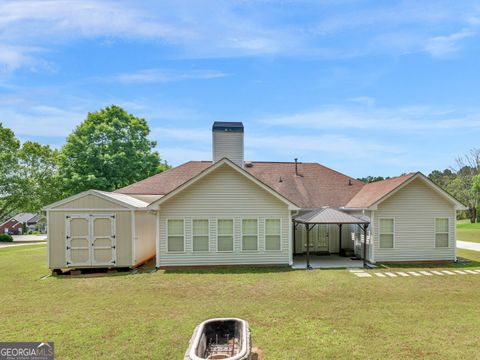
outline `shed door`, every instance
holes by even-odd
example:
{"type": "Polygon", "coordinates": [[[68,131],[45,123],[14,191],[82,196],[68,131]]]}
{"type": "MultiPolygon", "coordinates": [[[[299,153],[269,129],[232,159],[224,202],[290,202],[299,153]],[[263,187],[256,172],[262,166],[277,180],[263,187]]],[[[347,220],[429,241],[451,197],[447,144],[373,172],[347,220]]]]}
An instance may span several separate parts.
{"type": "Polygon", "coordinates": [[[88,215],[70,215],[66,217],[66,232],[67,266],[83,266],[90,265],[90,234],[89,227],[90,220],[88,215]]]}
{"type": "Polygon", "coordinates": [[[67,266],[71,267],[78,266],[114,266],[116,262],[116,252],[115,215],[81,215],[70,215],[66,216],[66,234],[67,266]]]}
{"type": "Polygon", "coordinates": [[[92,265],[114,265],[116,261],[115,258],[116,251],[115,236],[115,217],[112,215],[95,215],[91,217],[92,227],[92,265]]]}

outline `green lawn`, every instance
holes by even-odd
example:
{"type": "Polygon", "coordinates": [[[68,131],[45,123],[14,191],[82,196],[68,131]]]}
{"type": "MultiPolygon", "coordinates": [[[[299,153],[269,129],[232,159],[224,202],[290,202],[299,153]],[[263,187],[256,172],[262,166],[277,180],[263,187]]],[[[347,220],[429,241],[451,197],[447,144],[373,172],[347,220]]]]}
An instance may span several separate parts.
{"type": "MultiPolygon", "coordinates": [[[[287,269],[250,269],[170,271],[132,275],[122,275],[93,278],[40,278],[47,274],[45,245],[0,249],[1,318],[0,325],[1,341],[55,341],[56,359],[182,359],[194,326],[208,317],[235,316],[249,320],[252,330],[253,345],[262,348],[266,359],[478,359],[480,324],[480,275],[468,275],[397,278],[358,278],[345,270],[294,271],[287,269]]],[[[477,253],[460,250],[461,256],[477,256],[477,253]]],[[[480,268],[480,263],[470,264],[480,268]]]]}
{"type": "Polygon", "coordinates": [[[461,221],[457,221],[457,239],[464,241],[476,242],[480,242],[480,223],[473,223],[473,224],[468,220],[459,220],[461,221]]]}

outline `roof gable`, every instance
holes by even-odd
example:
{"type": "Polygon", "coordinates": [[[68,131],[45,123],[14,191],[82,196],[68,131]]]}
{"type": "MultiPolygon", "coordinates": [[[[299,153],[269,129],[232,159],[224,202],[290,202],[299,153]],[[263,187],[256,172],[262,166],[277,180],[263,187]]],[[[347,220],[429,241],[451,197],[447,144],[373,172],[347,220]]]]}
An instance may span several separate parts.
{"type": "Polygon", "coordinates": [[[51,210],[56,208],[61,209],[68,207],[70,203],[81,200],[85,198],[92,197],[97,197],[105,201],[106,206],[112,206],[112,204],[117,205],[121,207],[131,209],[146,208],[148,204],[145,202],[128,195],[108,192],[96,190],[90,190],[77,194],[44,207],[44,210],[51,210]]]}
{"type": "Polygon", "coordinates": [[[447,192],[434,183],[427,177],[421,173],[417,172],[408,174],[394,178],[376,182],[365,185],[347,204],[344,208],[359,208],[375,210],[379,204],[389,198],[416,179],[420,179],[423,182],[438,194],[454,205],[457,210],[464,210],[465,206],[447,192]]]}

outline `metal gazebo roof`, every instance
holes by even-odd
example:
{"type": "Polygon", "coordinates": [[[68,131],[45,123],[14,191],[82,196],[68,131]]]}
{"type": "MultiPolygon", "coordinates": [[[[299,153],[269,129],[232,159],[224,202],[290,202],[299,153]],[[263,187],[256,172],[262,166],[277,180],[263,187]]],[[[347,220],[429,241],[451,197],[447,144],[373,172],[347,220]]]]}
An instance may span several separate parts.
{"type": "Polygon", "coordinates": [[[345,213],[335,209],[326,207],[306,213],[292,220],[297,223],[308,224],[368,224],[371,222],[345,213]]]}

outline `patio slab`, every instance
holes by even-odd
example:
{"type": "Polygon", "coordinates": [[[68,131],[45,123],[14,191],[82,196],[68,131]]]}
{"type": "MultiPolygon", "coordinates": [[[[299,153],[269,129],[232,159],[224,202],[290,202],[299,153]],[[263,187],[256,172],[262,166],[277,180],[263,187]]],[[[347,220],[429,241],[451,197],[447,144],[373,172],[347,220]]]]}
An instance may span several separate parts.
{"type": "MultiPolygon", "coordinates": [[[[340,268],[363,268],[363,260],[353,260],[348,257],[343,257],[336,255],[327,255],[323,256],[315,255],[311,255],[310,258],[310,264],[312,268],[317,269],[340,268]]],[[[306,256],[303,255],[299,256],[294,256],[292,268],[295,269],[306,269],[306,256]]]]}

